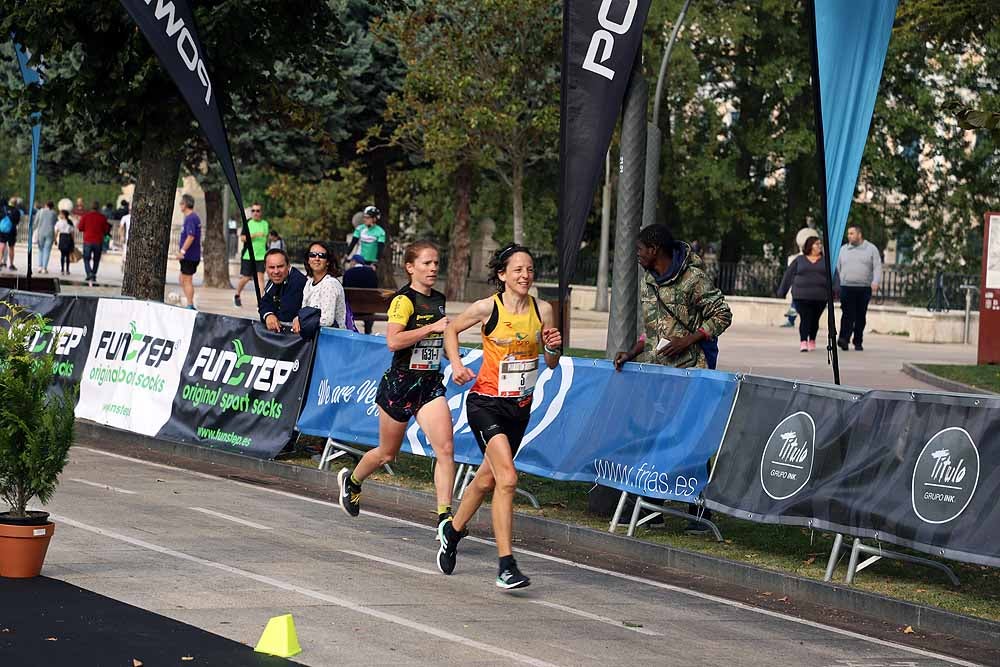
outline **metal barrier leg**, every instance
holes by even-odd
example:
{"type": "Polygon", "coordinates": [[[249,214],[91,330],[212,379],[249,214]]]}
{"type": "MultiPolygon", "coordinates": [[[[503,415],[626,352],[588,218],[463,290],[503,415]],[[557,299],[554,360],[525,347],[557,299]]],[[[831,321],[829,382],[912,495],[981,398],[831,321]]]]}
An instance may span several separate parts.
{"type": "Polygon", "coordinates": [[[609,532],[614,533],[619,524],[629,494],[623,490],[609,526],[609,532]]]}
{"type": "MultiPolygon", "coordinates": [[[[326,470],[326,466],[332,461],[346,454],[351,454],[359,458],[363,457],[365,452],[328,438],[319,462],[319,470],[326,470]]],[[[394,475],[394,472],[389,464],[385,464],[383,467],[389,475],[394,475]]]]}
{"type": "Polygon", "coordinates": [[[845,578],[845,583],[851,585],[857,570],[858,562],[862,544],[860,538],[855,538],[852,547],[848,568],[847,574],[845,578]]]}
{"type": "Polygon", "coordinates": [[[516,494],[526,497],[531,504],[535,509],[540,509],[540,505],[536,497],[531,493],[527,491],[520,488],[515,489],[516,494]]]}
{"type": "Polygon", "coordinates": [[[462,483],[456,498],[461,501],[465,491],[473,478],[477,469],[470,464],[467,467],[462,483]]]}
{"type": "Polygon", "coordinates": [[[961,583],[951,568],[944,564],[924,558],[901,553],[863,544],[858,540],[857,552],[872,556],[855,567],[854,574],[873,564],[882,558],[888,558],[898,560],[936,569],[944,574],[955,587],[961,583]]]}
{"type": "Polygon", "coordinates": [[[831,581],[834,571],[839,560],[841,548],[843,543],[843,535],[839,533],[835,535],[834,542],[828,562],[824,578],[825,583],[831,581]]]}
{"type": "Polygon", "coordinates": [[[641,496],[637,496],[635,502],[631,518],[627,532],[627,536],[632,537],[639,521],[639,517],[643,503],[641,496]]]}
{"type": "Polygon", "coordinates": [[[459,464],[459,465],[456,471],[453,487],[453,494],[457,491],[461,482],[467,464],[459,464]]]}

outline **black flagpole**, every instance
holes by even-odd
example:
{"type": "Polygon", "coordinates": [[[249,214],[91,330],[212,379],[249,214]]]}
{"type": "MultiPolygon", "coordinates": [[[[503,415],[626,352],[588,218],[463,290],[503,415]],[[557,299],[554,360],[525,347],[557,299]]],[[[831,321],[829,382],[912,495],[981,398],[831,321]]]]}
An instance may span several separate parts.
{"type": "Polygon", "coordinates": [[[828,287],[827,313],[828,317],[828,357],[832,364],[835,384],[841,385],[837,341],[837,336],[834,307],[833,274],[830,258],[831,247],[829,234],[827,180],[825,154],[825,147],[820,85],[816,27],[815,0],[811,0],[806,3],[808,24],[810,31],[810,45],[816,131],[817,157],[821,198],[824,241],[824,259],[827,271],[828,287]]]}

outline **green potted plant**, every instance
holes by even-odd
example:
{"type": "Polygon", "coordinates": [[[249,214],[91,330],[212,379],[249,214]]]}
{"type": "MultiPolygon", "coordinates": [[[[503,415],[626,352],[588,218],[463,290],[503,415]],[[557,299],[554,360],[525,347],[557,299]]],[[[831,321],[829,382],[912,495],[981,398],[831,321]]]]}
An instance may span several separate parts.
{"type": "Polygon", "coordinates": [[[52,497],[74,438],[74,410],[77,388],[73,386],[50,392],[54,360],[52,354],[36,354],[31,351],[32,342],[47,324],[45,319],[18,306],[0,302],[0,498],[10,505],[10,511],[0,513],[0,577],[31,577],[39,574],[55,525],[48,520],[48,513],[27,510],[29,502],[36,496],[43,505],[52,497]]]}

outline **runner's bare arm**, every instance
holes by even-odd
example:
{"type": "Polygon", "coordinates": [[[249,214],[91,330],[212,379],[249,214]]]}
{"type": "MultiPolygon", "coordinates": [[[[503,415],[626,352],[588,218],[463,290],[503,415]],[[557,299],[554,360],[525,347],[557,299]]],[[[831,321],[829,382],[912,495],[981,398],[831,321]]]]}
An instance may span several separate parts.
{"type": "Polygon", "coordinates": [[[386,337],[388,349],[393,352],[403,349],[411,347],[424,338],[433,333],[443,333],[448,325],[450,321],[446,316],[431,324],[409,331],[405,330],[405,325],[393,322],[388,323],[386,337]]]}
{"type": "Polygon", "coordinates": [[[461,385],[474,378],[475,374],[464,366],[459,351],[459,334],[473,326],[484,323],[489,319],[493,306],[493,296],[475,302],[448,324],[444,336],[445,352],[452,367],[454,383],[461,385]]]}
{"type": "Polygon", "coordinates": [[[543,327],[541,332],[546,365],[551,369],[555,368],[559,363],[559,359],[562,353],[562,338],[561,333],[556,327],[554,311],[550,303],[543,301],[537,301],[542,322],[543,327]]]}

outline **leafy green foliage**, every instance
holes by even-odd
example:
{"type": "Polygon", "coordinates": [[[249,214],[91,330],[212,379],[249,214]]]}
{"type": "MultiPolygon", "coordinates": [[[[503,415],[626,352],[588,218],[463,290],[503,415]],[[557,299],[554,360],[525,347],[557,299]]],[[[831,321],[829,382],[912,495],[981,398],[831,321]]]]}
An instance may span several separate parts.
{"type": "Polygon", "coordinates": [[[45,504],[54,493],[59,475],[65,466],[74,437],[74,408],[77,389],[69,386],[63,393],[50,393],[54,360],[51,354],[38,355],[31,352],[29,345],[35,334],[48,324],[40,315],[30,315],[16,305],[0,304],[7,313],[0,318],[0,497],[10,505],[13,516],[24,517],[28,502],[35,496],[45,504]]]}

